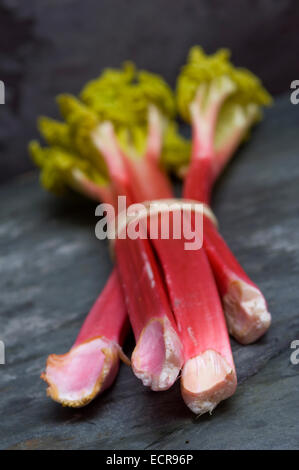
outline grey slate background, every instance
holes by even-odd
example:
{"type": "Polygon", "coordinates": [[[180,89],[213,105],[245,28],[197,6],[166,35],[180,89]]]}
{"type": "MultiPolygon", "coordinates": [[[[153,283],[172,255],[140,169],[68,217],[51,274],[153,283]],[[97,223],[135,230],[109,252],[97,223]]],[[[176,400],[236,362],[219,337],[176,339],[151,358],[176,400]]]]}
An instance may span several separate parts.
{"type": "MultiPolygon", "coordinates": [[[[279,99],[228,168],[216,188],[213,206],[220,222],[221,232],[252,279],[258,283],[267,298],[274,321],[267,335],[255,344],[245,347],[232,342],[239,383],[237,393],[217,408],[211,417],[207,416],[196,419],[181,400],[178,383],[168,392],[157,393],[146,390],[127,366],[122,365],[119,376],[113,386],[86,408],[75,410],[64,409],[45,396],[46,385],[38,378],[49,353],[65,353],[71,345],[85,316],[104,284],[111,269],[107,247],[94,236],[94,206],[83,199],[59,199],[44,192],[38,184],[36,175],[30,174],[0,188],[1,223],[0,228],[0,337],[6,344],[6,365],[0,367],[0,449],[260,449],[299,449],[299,365],[290,364],[290,342],[299,338],[298,291],[299,261],[299,167],[298,163],[299,147],[298,129],[299,121],[299,106],[291,105],[288,96],[279,99]]],[[[128,340],[125,351],[130,354],[134,342],[128,340]]]]}
{"type": "MultiPolygon", "coordinates": [[[[235,396],[219,406],[212,417],[205,416],[197,421],[181,401],[178,385],[166,393],[155,394],[144,389],[127,367],[122,366],[116,384],[89,407],[79,410],[63,409],[45,397],[45,386],[38,378],[49,352],[63,353],[70,347],[84,317],[109,275],[111,264],[105,244],[94,238],[94,206],[81,199],[59,200],[39,188],[36,173],[12,178],[31,168],[26,149],[27,141],[35,135],[35,121],[38,114],[55,115],[54,96],[61,91],[78,92],[85,81],[97,75],[103,66],[116,66],[128,57],[140,66],[161,73],[171,84],[191,44],[200,43],[210,52],[221,46],[231,47],[235,63],[251,68],[277,96],[288,89],[292,80],[299,79],[298,45],[299,2],[289,0],[192,0],[188,1],[158,0],[147,1],[137,0],[0,0],[0,78],[7,86],[7,104],[0,106],[0,181],[4,183],[0,188],[0,339],[6,343],[6,365],[0,367],[0,448],[29,449],[134,449],[214,449],[299,448],[299,367],[290,363],[290,341],[299,338],[298,291],[299,201],[299,106],[290,105],[289,93],[279,98],[221,178],[215,191],[214,208],[220,221],[223,235],[250,275],[264,291],[273,315],[273,324],[267,336],[256,344],[248,347],[233,346],[240,385],[235,396]]],[[[133,343],[131,338],[125,346],[129,354],[133,343]]]]}
{"type": "Polygon", "coordinates": [[[37,115],[44,114],[55,116],[54,96],[64,91],[77,93],[86,81],[98,75],[103,67],[116,66],[128,59],[135,61],[139,66],[162,74],[172,85],[189,48],[196,43],[201,44],[209,53],[220,47],[231,47],[234,62],[238,65],[248,67],[260,76],[269,90],[276,94],[288,89],[292,80],[299,78],[299,63],[298,59],[299,41],[298,29],[299,19],[299,1],[293,0],[142,0],[0,0],[0,79],[6,83],[7,104],[0,106],[0,182],[5,180],[32,167],[27,155],[26,148],[28,140],[36,135],[35,124],[37,115]]]}

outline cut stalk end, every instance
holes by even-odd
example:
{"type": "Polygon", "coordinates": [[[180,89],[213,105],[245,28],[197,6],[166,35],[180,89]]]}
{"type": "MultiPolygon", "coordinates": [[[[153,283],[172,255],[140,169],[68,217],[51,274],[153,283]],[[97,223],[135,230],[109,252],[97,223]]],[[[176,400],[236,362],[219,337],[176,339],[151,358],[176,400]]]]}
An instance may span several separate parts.
{"type": "Polygon", "coordinates": [[[119,347],[113,342],[103,337],[97,337],[72,348],[69,352],[63,355],[57,355],[53,354],[49,356],[47,361],[46,370],[40,377],[48,384],[47,394],[55,401],[65,406],[77,408],[85,406],[89,403],[100,393],[111,385],[117,373],[119,364],[119,347]]]}
{"type": "Polygon", "coordinates": [[[169,389],[173,384],[177,378],[183,363],[183,356],[181,343],[177,334],[168,319],[152,319],[143,330],[140,336],[132,356],[132,367],[135,374],[143,383],[144,385],[149,387],[154,391],[160,391],[169,389]]]}
{"type": "Polygon", "coordinates": [[[214,350],[208,350],[201,354],[188,360],[183,367],[181,382],[181,388],[182,396],[186,404],[195,414],[200,415],[209,412],[210,414],[220,401],[230,397],[235,392],[237,384],[237,379],[235,370],[228,363],[224,357],[214,350]]]}
{"type": "Polygon", "coordinates": [[[268,329],[271,323],[271,315],[268,311],[266,302],[260,290],[253,286],[242,280],[236,280],[231,282],[228,291],[223,299],[224,309],[230,334],[238,341],[243,344],[248,344],[253,342],[260,338],[268,329]]]}

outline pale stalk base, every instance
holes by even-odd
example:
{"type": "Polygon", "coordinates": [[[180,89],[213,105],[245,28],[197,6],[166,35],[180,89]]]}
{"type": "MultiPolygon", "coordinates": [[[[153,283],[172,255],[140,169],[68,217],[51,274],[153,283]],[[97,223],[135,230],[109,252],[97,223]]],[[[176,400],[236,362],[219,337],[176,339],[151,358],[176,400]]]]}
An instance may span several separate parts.
{"type": "Polygon", "coordinates": [[[238,341],[243,344],[248,344],[253,342],[260,338],[268,329],[271,323],[271,316],[267,309],[267,304],[261,292],[256,288],[241,280],[237,280],[232,282],[231,283],[227,293],[223,299],[224,310],[230,334],[238,341]]]}
{"type": "Polygon", "coordinates": [[[208,350],[203,353],[195,357],[188,360],[183,367],[181,381],[181,390],[182,396],[186,404],[194,414],[201,415],[208,412],[211,413],[218,403],[234,394],[237,384],[237,379],[235,371],[220,354],[213,350],[208,350]]]}
{"type": "Polygon", "coordinates": [[[158,318],[150,321],[143,330],[140,336],[132,355],[132,367],[135,375],[142,381],[143,385],[149,387],[154,391],[161,391],[169,389],[173,384],[177,378],[183,363],[183,359],[182,346],[179,337],[167,318],[162,319],[158,318]]]}
{"type": "Polygon", "coordinates": [[[110,386],[114,380],[118,371],[119,361],[119,346],[103,337],[97,337],[72,348],[67,354],[61,355],[52,354],[48,358],[45,372],[40,377],[48,384],[47,395],[57,402],[64,406],[73,407],[83,407],[93,400],[96,396],[110,386]]]}

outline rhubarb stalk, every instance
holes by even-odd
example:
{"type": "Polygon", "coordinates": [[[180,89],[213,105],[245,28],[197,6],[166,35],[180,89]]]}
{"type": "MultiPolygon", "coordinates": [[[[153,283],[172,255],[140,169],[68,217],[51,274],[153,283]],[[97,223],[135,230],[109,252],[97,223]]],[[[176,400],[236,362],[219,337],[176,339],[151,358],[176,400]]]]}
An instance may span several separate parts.
{"type": "Polygon", "coordinates": [[[115,244],[115,252],[127,303],[130,320],[136,340],[136,346],[133,352],[131,360],[134,373],[145,385],[156,391],[166,390],[174,383],[182,366],[183,358],[183,352],[177,329],[169,303],[164,284],[148,240],[142,240],[118,239],[115,244]],[[143,257],[139,256],[140,251],[143,257]]]}
{"type": "MultiPolygon", "coordinates": [[[[129,315],[136,342],[136,346],[132,355],[132,367],[135,374],[145,385],[156,391],[166,390],[173,384],[177,377],[181,368],[183,360],[183,353],[181,344],[162,278],[149,242],[145,235],[144,239],[131,240],[127,237],[118,237],[115,242],[114,248],[129,315]]],[[[96,129],[93,135],[95,145],[99,148],[106,161],[110,177],[118,194],[126,195],[128,203],[132,202],[130,195],[134,194],[134,201],[142,201],[147,198],[167,196],[171,195],[170,185],[165,174],[153,163],[160,153],[162,138],[162,133],[158,133],[159,123],[155,120],[149,118],[149,136],[145,156],[139,160],[134,160],[121,151],[112,127],[103,142],[101,129],[96,129]],[[143,184],[143,177],[148,178],[148,171],[157,177],[152,179],[150,185],[143,184]],[[124,181],[128,181],[127,192],[124,192],[124,181]],[[155,135],[155,147],[151,144],[155,135]]]]}
{"type": "Polygon", "coordinates": [[[119,358],[122,358],[125,362],[129,362],[123,353],[121,349],[128,327],[127,313],[123,299],[123,295],[120,286],[117,272],[115,268],[104,289],[92,308],[84,323],[74,344],[68,353],[61,355],[52,354],[48,358],[45,372],[40,376],[48,385],[47,394],[54,400],[64,406],[75,407],[82,407],[86,405],[111,385],[116,377],[119,365],[119,358]]]}
{"type": "MultiPolygon", "coordinates": [[[[177,93],[179,110],[184,119],[191,120],[193,133],[191,162],[184,182],[184,197],[196,199],[209,205],[213,183],[249,131],[250,127],[260,118],[262,105],[267,105],[270,101],[269,95],[262,87],[258,79],[246,70],[234,68],[229,61],[227,51],[220,51],[213,56],[206,56],[200,48],[196,47],[191,50],[188,63],[183,69],[178,81],[177,93]]],[[[239,342],[246,344],[255,341],[267,331],[271,321],[266,302],[260,290],[249,278],[239,264],[214,225],[205,216],[204,225],[204,247],[212,267],[221,295],[230,332],[239,342]]]]}
{"type": "Polygon", "coordinates": [[[184,364],[181,379],[181,389],[183,398],[188,407],[195,413],[199,415],[213,410],[219,402],[231,396],[235,391],[237,384],[237,378],[223,311],[212,271],[203,248],[195,250],[186,250],[184,246],[185,240],[171,238],[167,240],[159,239],[152,241],[162,265],[167,284],[168,290],[184,350],[184,364]]]}

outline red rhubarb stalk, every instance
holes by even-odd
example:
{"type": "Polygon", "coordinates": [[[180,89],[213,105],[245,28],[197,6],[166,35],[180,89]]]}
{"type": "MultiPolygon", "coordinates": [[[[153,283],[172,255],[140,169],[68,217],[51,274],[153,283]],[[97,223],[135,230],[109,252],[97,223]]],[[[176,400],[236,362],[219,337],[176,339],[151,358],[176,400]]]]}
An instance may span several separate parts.
{"type": "MultiPolygon", "coordinates": [[[[75,407],[81,407],[86,405],[112,384],[117,374],[120,356],[126,363],[130,362],[125,358],[121,348],[129,325],[127,316],[127,312],[119,280],[117,271],[114,269],[104,289],[87,316],[78,336],[73,346],[68,353],[61,355],[52,354],[48,357],[45,371],[40,377],[48,383],[47,395],[64,406],[75,407]]],[[[92,199],[99,201],[101,200],[116,206],[116,196],[114,188],[109,184],[98,185],[91,180],[77,167],[72,165],[67,176],[67,185],[92,199]]],[[[43,152],[38,145],[32,144],[31,151],[36,158],[42,158],[43,152]]]]}
{"type": "Polygon", "coordinates": [[[128,328],[127,313],[123,299],[123,295],[120,286],[117,271],[114,270],[100,296],[95,303],[85,321],[73,346],[68,353],[61,355],[52,354],[48,358],[45,372],[41,376],[48,384],[47,395],[64,406],[75,407],[81,407],[86,405],[113,383],[118,371],[120,357],[128,362],[121,349],[128,328]]]}
{"type": "Polygon", "coordinates": [[[185,250],[184,239],[175,240],[171,238],[167,240],[152,240],[163,268],[166,279],[168,290],[184,350],[184,364],[181,379],[181,389],[183,398],[188,407],[195,413],[199,415],[213,410],[219,402],[231,396],[235,391],[237,384],[235,368],[223,311],[214,278],[207,257],[203,248],[195,250],[185,250]]]}
{"type": "Polygon", "coordinates": [[[133,370],[136,376],[142,380],[143,384],[155,391],[166,390],[174,383],[182,366],[183,358],[183,353],[181,344],[161,275],[148,240],[142,240],[118,239],[115,244],[115,250],[117,261],[128,309],[130,320],[136,340],[136,346],[133,352],[131,360],[133,370]]]}
{"type": "MultiPolygon", "coordinates": [[[[144,239],[131,240],[129,237],[116,239],[114,249],[128,311],[136,342],[136,346],[132,355],[132,367],[135,374],[143,383],[154,391],[165,390],[171,387],[178,375],[182,365],[183,359],[182,348],[161,275],[148,240],[144,239]]],[[[167,177],[158,168],[154,160],[155,152],[159,152],[161,147],[157,140],[154,149],[151,145],[153,121],[149,120],[150,136],[147,147],[151,146],[151,151],[146,151],[146,157],[136,160],[132,159],[119,149],[117,141],[112,129],[108,132],[110,137],[103,142],[101,134],[95,131],[94,136],[94,141],[103,154],[108,166],[109,174],[118,195],[126,195],[128,203],[132,202],[132,195],[135,202],[144,200],[148,198],[169,196],[171,192],[167,177]],[[150,185],[143,184],[148,176],[147,170],[157,177],[150,180],[150,185]],[[116,169],[117,160],[122,158],[122,163],[118,164],[116,169]]],[[[156,134],[158,139],[163,137],[156,134]]]]}
{"type": "Polygon", "coordinates": [[[95,146],[104,159],[108,169],[111,183],[117,196],[124,195],[128,198],[128,203],[132,203],[132,195],[130,189],[130,180],[125,168],[125,164],[122,152],[120,149],[115,135],[113,126],[111,122],[103,122],[97,126],[97,127],[92,133],[92,139],[95,146]]]}
{"type": "MultiPolygon", "coordinates": [[[[178,91],[178,99],[185,118],[187,108],[192,125],[192,150],[191,161],[184,185],[184,197],[195,199],[210,205],[211,190],[214,182],[235,151],[254,122],[258,119],[261,105],[269,104],[269,96],[255,77],[247,71],[236,69],[229,63],[227,53],[222,51],[211,57],[206,56],[200,48],[194,48],[190,54],[189,61],[179,78],[178,91]],[[196,90],[193,98],[186,94],[190,87],[196,90]]],[[[204,247],[212,267],[221,295],[230,332],[240,342],[246,344],[255,341],[266,332],[269,327],[271,320],[263,294],[249,278],[239,264],[214,225],[206,216],[204,222],[204,247]]]]}
{"type": "MultiPolygon", "coordinates": [[[[252,343],[262,336],[270,326],[271,318],[264,296],[258,288],[248,277],[217,230],[216,226],[204,215],[204,246],[213,270],[222,299],[230,333],[242,344],[252,343]]],[[[194,109],[196,101],[193,105],[192,119],[193,127],[193,139],[194,143],[190,167],[186,179],[184,187],[184,197],[196,199],[209,205],[212,186],[223,164],[224,160],[222,157],[219,164],[212,151],[207,154],[201,151],[201,143],[205,141],[206,136],[198,132],[199,118],[194,109]]],[[[228,153],[225,160],[229,159],[228,153]]]]}
{"type": "Polygon", "coordinates": [[[80,170],[76,168],[72,170],[72,180],[71,187],[75,190],[81,193],[85,196],[93,200],[98,202],[103,201],[112,205],[115,206],[116,202],[115,198],[115,194],[110,184],[104,185],[98,185],[88,179],[80,170]]]}
{"type": "Polygon", "coordinates": [[[265,299],[259,288],[255,285],[242,268],[221,236],[209,219],[205,217],[204,222],[204,247],[207,254],[214,273],[222,300],[230,334],[242,344],[249,344],[254,342],[260,338],[269,328],[271,321],[271,316],[268,311],[265,299]]]}
{"type": "Polygon", "coordinates": [[[160,165],[161,154],[163,138],[163,122],[161,114],[154,105],[150,105],[148,115],[148,133],[146,147],[143,157],[135,156],[133,147],[131,150],[132,154],[132,158],[122,151],[122,154],[126,172],[126,177],[131,184],[128,185],[133,196],[134,203],[142,202],[156,198],[168,198],[172,197],[172,189],[170,181],[167,175],[160,165]]]}

